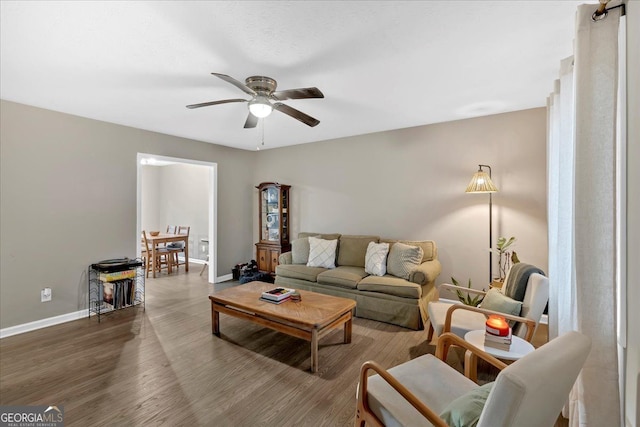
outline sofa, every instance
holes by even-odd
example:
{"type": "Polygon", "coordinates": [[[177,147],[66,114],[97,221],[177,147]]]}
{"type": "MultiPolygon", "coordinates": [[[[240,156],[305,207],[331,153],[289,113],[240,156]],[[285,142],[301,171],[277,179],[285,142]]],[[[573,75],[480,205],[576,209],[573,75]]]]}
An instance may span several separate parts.
{"type": "Polygon", "coordinates": [[[424,328],[428,324],[427,303],[433,299],[437,299],[435,281],[441,271],[441,265],[437,258],[437,248],[434,241],[415,241],[382,239],[378,236],[346,235],[302,232],[292,243],[292,250],[280,255],[276,273],[275,284],[279,286],[312,291],[356,300],[355,316],[393,324],[416,330],[424,328]],[[314,248],[312,243],[332,243],[335,247],[335,268],[314,266],[309,257],[314,248]],[[372,241],[371,247],[380,249],[388,246],[388,255],[382,262],[388,262],[388,271],[381,276],[374,268],[372,275],[366,271],[365,266],[371,271],[371,250],[369,245],[372,241]]]}

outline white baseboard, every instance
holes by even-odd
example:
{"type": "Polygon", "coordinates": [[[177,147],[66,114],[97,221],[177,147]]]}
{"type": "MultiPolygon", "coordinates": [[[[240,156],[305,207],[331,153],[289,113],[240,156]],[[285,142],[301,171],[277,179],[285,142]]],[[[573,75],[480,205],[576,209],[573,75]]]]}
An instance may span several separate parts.
{"type": "Polygon", "coordinates": [[[233,280],[233,276],[232,274],[228,274],[223,276],[218,277],[215,279],[215,283],[218,283],[226,281],[233,280]]]}
{"type": "MultiPolygon", "coordinates": [[[[207,261],[203,259],[189,257],[189,263],[192,264],[199,264],[201,265],[206,263],[207,261]]],[[[184,255],[179,254],[178,257],[178,259],[182,262],[186,261],[185,260],[184,255]]]]}
{"type": "Polygon", "coordinates": [[[63,323],[75,320],[88,317],[88,309],[78,311],[31,322],[6,328],[0,330],[0,339],[15,335],[63,323]]]}

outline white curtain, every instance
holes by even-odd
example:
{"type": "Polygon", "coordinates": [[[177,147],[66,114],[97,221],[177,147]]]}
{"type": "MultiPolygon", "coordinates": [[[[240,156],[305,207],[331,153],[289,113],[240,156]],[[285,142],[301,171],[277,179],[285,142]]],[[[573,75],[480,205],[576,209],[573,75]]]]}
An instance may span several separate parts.
{"type": "Polygon", "coordinates": [[[618,355],[616,333],[616,132],[618,69],[618,46],[620,9],[610,10],[606,18],[594,22],[591,17],[598,5],[581,5],[577,12],[574,56],[561,62],[560,80],[555,82],[555,91],[549,98],[548,161],[549,275],[550,281],[549,330],[551,339],[569,330],[577,330],[592,338],[592,350],[570,395],[567,411],[572,426],[619,426],[621,421],[618,375],[618,355]]]}

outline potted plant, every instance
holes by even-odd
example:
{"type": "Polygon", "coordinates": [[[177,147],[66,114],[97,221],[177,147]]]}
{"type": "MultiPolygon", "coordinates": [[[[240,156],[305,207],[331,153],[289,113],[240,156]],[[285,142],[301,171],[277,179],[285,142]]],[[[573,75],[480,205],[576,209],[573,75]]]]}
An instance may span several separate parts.
{"type": "Polygon", "coordinates": [[[498,270],[499,274],[498,278],[493,281],[499,288],[504,281],[509,270],[512,264],[519,262],[516,251],[509,251],[509,248],[516,242],[516,238],[512,236],[508,239],[504,237],[499,238],[496,246],[497,248],[499,268],[498,270]]]}
{"type": "MultiPolygon", "coordinates": [[[[482,302],[483,298],[481,295],[477,294],[472,298],[470,293],[464,292],[459,290],[455,290],[458,298],[463,304],[471,306],[476,307],[482,302]]],[[[455,278],[451,277],[452,283],[456,286],[460,286],[458,281],[455,278]]],[[[469,278],[467,287],[470,289],[471,287],[471,281],[469,278]]]]}

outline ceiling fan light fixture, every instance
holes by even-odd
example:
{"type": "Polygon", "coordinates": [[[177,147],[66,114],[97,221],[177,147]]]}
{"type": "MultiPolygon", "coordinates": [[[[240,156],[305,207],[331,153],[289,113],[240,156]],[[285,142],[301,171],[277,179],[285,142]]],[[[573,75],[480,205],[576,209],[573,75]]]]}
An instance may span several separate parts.
{"type": "Polygon", "coordinates": [[[255,99],[249,102],[249,110],[255,117],[262,118],[266,117],[270,115],[273,109],[272,105],[265,96],[257,96],[255,99]]]}
{"type": "Polygon", "coordinates": [[[250,100],[241,98],[227,99],[215,101],[209,101],[185,106],[191,109],[229,103],[247,103],[249,110],[244,126],[245,129],[255,128],[259,124],[259,119],[269,116],[274,109],[301,122],[310,127],[317,126],[321,121],[279,101],[293,99],[325,98],[323,94],[317,87],[300,88],[276,91],[277,83],[274,79],[264,76],[250,76],[243,83],[225,74],[211,73],[215,76],[231,84],[252,97],[250,100]]]}

